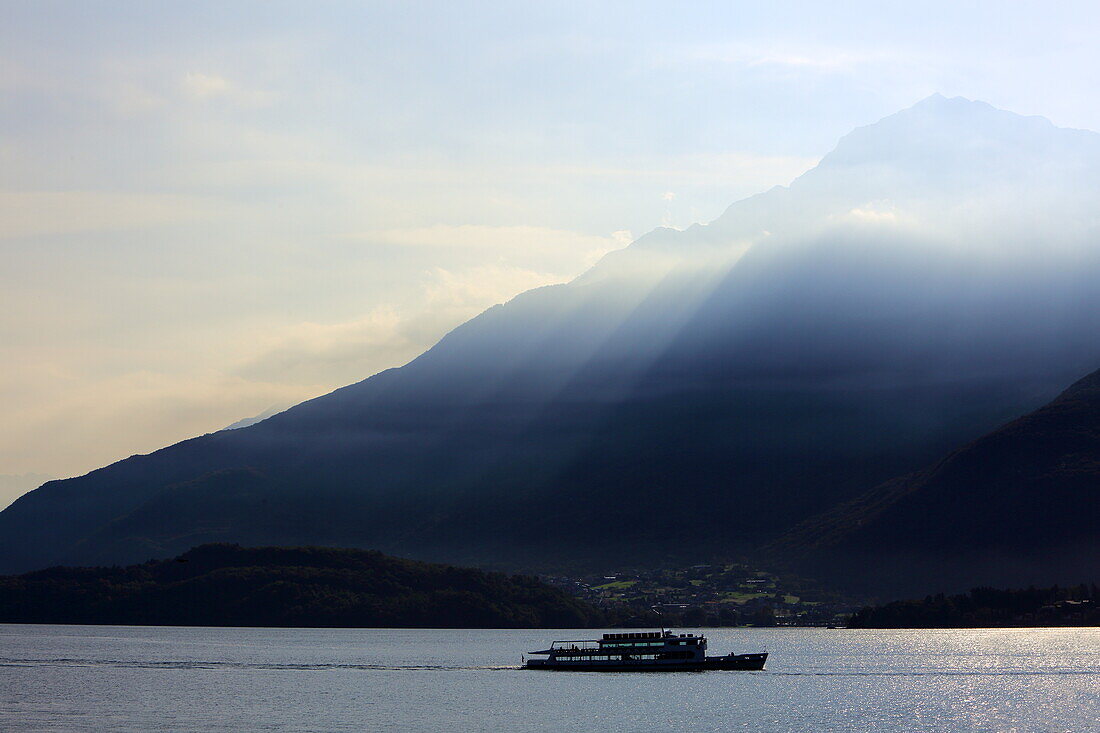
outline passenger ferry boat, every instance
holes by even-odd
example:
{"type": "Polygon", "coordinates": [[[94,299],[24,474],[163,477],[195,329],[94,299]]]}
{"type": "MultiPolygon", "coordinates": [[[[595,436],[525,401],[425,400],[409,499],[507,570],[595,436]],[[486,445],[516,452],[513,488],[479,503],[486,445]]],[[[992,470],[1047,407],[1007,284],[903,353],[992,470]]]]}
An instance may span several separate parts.
{"type": "Polygon", "coordinates": [[[525,668],[533,669],[603,671],[739,670],[762,670],[768,657],[767,652],[706,656],[707,640],[705,636],[687,633],[676,634],[669,630],[650,632],[605,633],[599,640],[578,640],[554,641],[548,649],[528,653],[546,657],[525,660],[525,668]]]}

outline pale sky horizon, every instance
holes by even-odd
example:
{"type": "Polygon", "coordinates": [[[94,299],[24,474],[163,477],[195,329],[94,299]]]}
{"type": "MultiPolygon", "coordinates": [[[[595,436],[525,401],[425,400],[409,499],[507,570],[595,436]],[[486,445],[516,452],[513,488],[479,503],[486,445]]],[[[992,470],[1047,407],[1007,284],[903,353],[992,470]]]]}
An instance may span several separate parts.
{"type": "Polygon", "coordinates": [[[0,507],[28,488],[17,477],[71,476],[330,391],[413,358],[462,321],[531,287],[569,280],[603,255],[658,226],[682,227],[711,220],[733,201],[794,179],[827,153],[841,136],[936,93],[982,100],[1020,114],[1040,114],[1060,126],[1100,130],[1099,10],[1092,4],[927,3],[890,9],[879,3],[852,3],[826,10],[815,3],[555,4],[499,3],[101,3],[0,1],[0,405],[0,507]]]}

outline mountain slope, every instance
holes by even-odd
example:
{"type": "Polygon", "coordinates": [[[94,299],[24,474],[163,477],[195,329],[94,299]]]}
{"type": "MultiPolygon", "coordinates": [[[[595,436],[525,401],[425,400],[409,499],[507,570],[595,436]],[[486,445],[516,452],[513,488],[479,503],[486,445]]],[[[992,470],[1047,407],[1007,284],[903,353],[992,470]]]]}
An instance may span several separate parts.
{"type": "Polygon", "coordinates": [[[886,483],[857,498],[800,525],[768,548],[822,575],[840,567],[847,578],[869,587],[925,592],[956,588],[975,583],[1032,583],[1100,578],[1100,405],[1100,374],[1098,370],[1073,385],[1050,403],[957,450],[927,469],[886,483]]]}
{"type": "Polygon", "coordinates": [[[529,291],[457,328],[417,360],[243,428],[207,435],[31,492],[0,514],[0,570],[12,572],[53,564],[126,562],[174,554],[202,541],[365,546],[413,557],[532,566],[587,559],[642,561],[748,551],[805,519],[890,478],[920,468],[947,450],[1041,404],[1100,357],[1100,252],[1099,247],[1100,135],[1063,129],[964,100],[933,98],[849,135],[815,168],[790,184],[735,204],[711,225],[652,232],[568,284],[529,291]]]}

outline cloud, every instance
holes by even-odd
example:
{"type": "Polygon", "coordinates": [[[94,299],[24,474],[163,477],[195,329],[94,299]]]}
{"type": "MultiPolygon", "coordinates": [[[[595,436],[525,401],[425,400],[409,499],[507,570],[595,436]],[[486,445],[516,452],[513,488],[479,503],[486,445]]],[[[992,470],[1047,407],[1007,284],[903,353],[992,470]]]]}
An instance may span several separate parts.
{"type": "Polygon", "coordinates": [[[182,87],[185,95],[196,100],[224,99],[243,106],[252,107],[261,107],[271,104],[278,96],[271,92],[252,89],[245,89],[221,75],[195,72],[188,72],[183,76],[182,87]]]}
{"type": "Polygon", "coordinates": [[[377,230],[362,233],[358,238],[410,247],[432,247],[503,252],[543,253],[582,252],[622,246],[622,232],[617,232],[607,237],[533,226],[436,225],[427,227],[377,230]]]}
{"type": "Polygon", "coordinates": [[[7,238],[137,228],[200,221],[223,216],[231,212],[232,208],[223,202],[207,197],[152,193],[85,191],[0,191],[0,238],[7,238]]]}
{"type": "Polygon", "coordinates": [[[257,353],[237,370],[240,377],[252,381],[311,386],[319,394],[342,384],[358,381],[382,370],[406,362],[417,355],[422,347],[404,331],[406,321],[390,306],[381,306],[373,309],[364,316],[349,321],[333,323],[302,322],[271,331],[260,338],[256,348],[257,353]]]}
{"type": "Polygon", "coordinates": [[[621,247],[627,246],[634,241],[634,236],[630,230],[619,230],[612,233],[611,237],[614,242],[621,247]]]}
{"type": "Polygon", "coordinates": [[[772,66],[787,67],[797,69],[807,69],[823,73],[850,69],[860,64],[868,62],[867,58],[843,52],[833,52],[814,56],[810,56],[798,54],[764,54],[751,59],[748,63],[749,66],[772,66]]]}
{"type": "Polygon", "coordinates": [[[189,73],[185,75],[183,85],[187,93],[194,97],[203,98],[228,95],[233,91],[234,87],[228,80],[221,76],[196,73],[189,73]]]}
{"type": "Polygon", "coordinates": [[[266,383],[226,374],[214,369],[191,368],[181,373],[143,369],[102,375],[67,373],[48,364],[26,363],[19,374],[7,374],[3,400],[6,420],[0,421],[0,465],[33,471],[36,463],[46,464],[54,475],[71,476],[138,452],[150,452],[171,443],[216,429],[273,404],[292,404],[317,394],[301,385],[266,383]]]}
{"type": "Polygon", "coordinates": [[[888,201],[873,201],[852,208],[844,214],[829,216],[830,221],[870,225],[880,225],[895,226],[904,224],[910,225],[915,223],[915,218],[911,215],[901,211],[896,205],[888,201]]]}
{"type": "Polygon", "coordinates": [[[376,307],[363,317],[336,323],[301,322],[289,327],[271,331],[263,338],[257,354],[239,369],[238,375],[250,380],[313,385],[320,392],[363,379],[382,370],[405,364],[432,346],[449,331],[493,305],[507,301],[522,291],[564,281],[563,277],[506,265],[494,264],[454,270],[437,267],[426,273],[421,281],[422,297],[416,305],[402,310],[390,305],[376,307]]]}
{"type": "Polygon", "coordinates": [[[456,272],[436,267],[425,284],[428,305],[435,306],[484,309],[492,305],[503,302],[526,290],[562,282],[567,279],[557,275],[537,272],[517,267],[495,264],[472,267],[456,272]]]}
{"type": "Polygon", "coordinates": [[[884,223],[895,223],[898,219],[898,214],[894,211],[881,211],[873,209],[856,207],[851,209],[847,215],[850,218],[858,221],[884,223]]]}
{"type": "MultiPolygon", "coordinates": [[[[490,273],[500,279],[500,285],[495,287],[497,293],[516,293],[514,283],[527,280],[532,288],[550,281],[563,282],[579,274],[610,252],[628,245],[634,238],[629,230],[618,230],[607,236],[603,236],[532,226],[435,225],[426,227],[369,231],[356,235],[357,239],[411,248],[438,249],[468,256],[494,257],[497,263],[463,270],[465,276],[490,273]]],[[[439,268],[436,275],[449,271],[439,268]]]]}
{"type": "Polygon", "coordinates": [[[765,45],[749,42],[709,43],[671,46],[661,58],[664,64],[687,63],[723,64],[749,69],[773,69],[827,74],[852,71],[862,67],[899,61],[899,53],[875,48],[855,48],[851,46],[839,47],[801,42],[795,46],[778,43],[765,45]]]}
{"type": "MultiPolygon", "coordinates": [[[[702,154],[696,153],[671,156],[655,156],[624,166],[572,166],[556,165],[543,168],[544,174],[559,177],[578,177],[594,179],[660,181],[667,185],[686,186],[710,185],[727,187],[741,185],[748,185],[765,188],[778,183],[787,183],[816,165],[821,159],[814,157],[757,154],[740,151],[725,151],[702,154]]],[[[667,190],[664,196],[677,195],[667,190]]]]}

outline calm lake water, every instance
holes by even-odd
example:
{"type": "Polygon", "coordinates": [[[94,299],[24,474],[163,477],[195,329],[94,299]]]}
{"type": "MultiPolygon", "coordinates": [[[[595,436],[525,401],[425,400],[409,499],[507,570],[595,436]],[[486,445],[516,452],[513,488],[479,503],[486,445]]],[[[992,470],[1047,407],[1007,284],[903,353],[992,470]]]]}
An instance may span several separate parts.
{"type": "Polygon", "coordinates": [[[159,730],[182,731],[300,730],[307,731],[368,730],[455,731],[477,730],[726,731],[1100,731],[1100,629],[921,631],[875,631],[804,629],[710,629],[710,653],[771,651],[766,672],[638,673],[537,672],[516,669],[522,652],[543,647],[551,639],[587,638],[588,632],[531,630],[386,630],[240,629],[0,625],[0,730],[159,730]]]}

